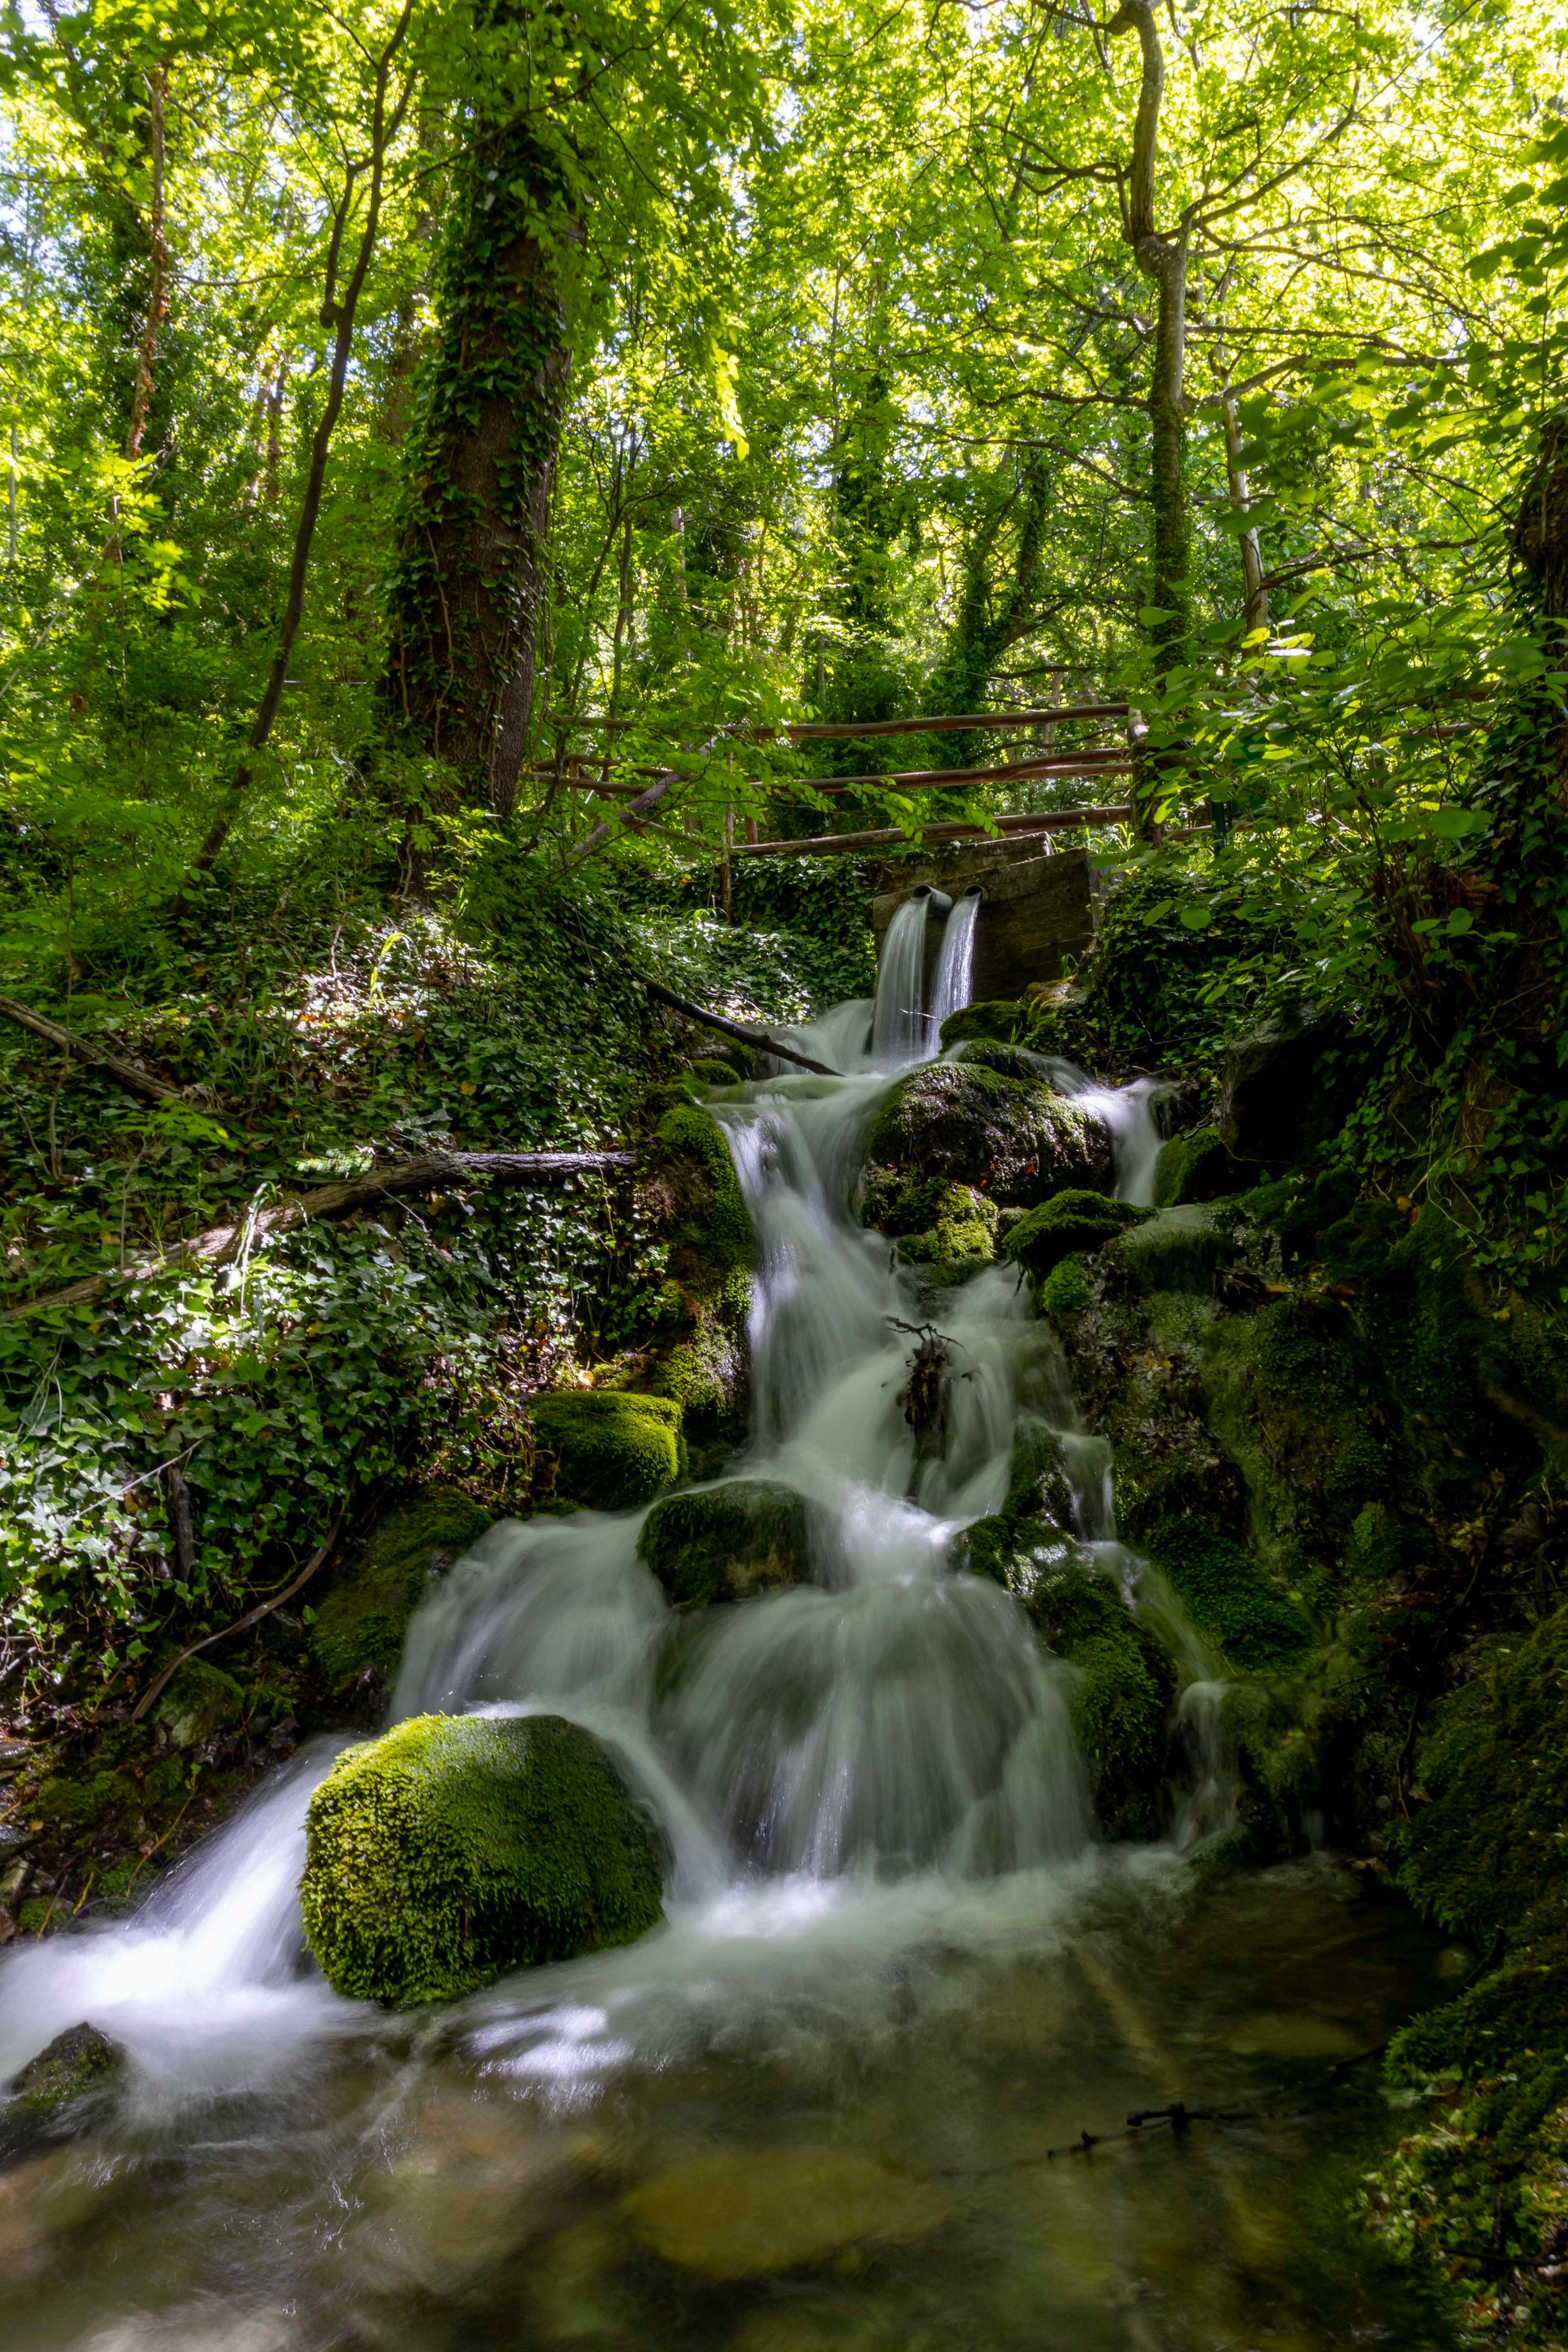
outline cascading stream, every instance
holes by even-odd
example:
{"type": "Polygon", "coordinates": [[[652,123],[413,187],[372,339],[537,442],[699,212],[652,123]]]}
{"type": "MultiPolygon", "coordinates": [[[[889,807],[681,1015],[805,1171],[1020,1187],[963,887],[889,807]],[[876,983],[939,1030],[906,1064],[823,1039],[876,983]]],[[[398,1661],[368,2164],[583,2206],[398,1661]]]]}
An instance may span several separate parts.
{"type": "MultiPolygon", "coordinates": [[[[948,1565],[955,1532],[1004,1501],[1015,1427],[1027,1414],[1063,1433],[1082,1538],[1132,1605],[1162,1622],[1178,1655],[1191,1633],[1166,1587],[1114,1540],[1107,1450],[1081,1435],[1056,1337],[1032,1316],[1011,1269],[991,1267],[944,1297],[934,1321],[955,1370],[941,1448],[921,1454],[900,1402],[913,1326],[934,1313],[882,1239],[854,1223],[848,1202],[862,1135],[891,1076],[924,1053],[925,902],[910,900],[890,927],[877,1006],[842,1007],[802,1035],[843,1077],[765,1079],[718,1105],[755,1226],[752,1446],[731,1475],[783,1481],[806,1498],[816,1536],[810,1583],[714,1611],[668,1676],[666,1601],[637,1554],[643,1513],[500,1522],[452,1571],[412,1622],[390,1717],[429,1711],[560,1712],[602,1738],[665,1827],[674,1857],[669,1937],[731,1937],[737,1914],[776,1919],[778,1892],[792,1887],[808,1912],[916,1880],[931,1890],[898,1915],[926,1921],[959,1891],[1068,1864],[1092,1837],[1086,1779],[1068,1714],[1068,1670],[1046,1654],[1008,1593],[948,1565]]],[[[305,1806],[338,1743],[321,1743],[263,1791],[121,1928],[26,1949],[0,1963],[0,2077],[83,2016],[125,2041],[153,2083],[237,2088],[266,2078],[314,2036],[354,2028],[359,2014],[302,1967],[295,1901],[305,1806]]],[[[1108,1119],[1125,1191],[1136,1194],[1152,1179],[1148,1089],[1101,1090],[1064,1064],[1050,1074],[1108,1119]]],[[[965,921],[942,986],[952,994],[967,967],[980,901],[965,899],[948,919],[965,921]]],[[[658,1936],[617,1963],[642,1979],[659,1968],[658,1936]]],[[[1183,1663],[1194,1686],[1213,1674],[1195,1647],[1183,1663]]]]}

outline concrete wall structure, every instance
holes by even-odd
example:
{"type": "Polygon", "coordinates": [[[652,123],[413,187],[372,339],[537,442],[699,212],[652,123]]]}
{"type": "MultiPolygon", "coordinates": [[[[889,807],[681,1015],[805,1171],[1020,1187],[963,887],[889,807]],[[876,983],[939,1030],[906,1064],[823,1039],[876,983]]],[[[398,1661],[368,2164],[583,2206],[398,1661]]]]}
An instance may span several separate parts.
{"type": "MultiPolygon", "coordinates": [[[[940,845],[889,865],[884,870],[885,887],[872,901],[871,914],[879,952],[895,909],[922,883],[954,897],[977,882],[986,890],[986,900],[976,931],[973,995],[978,1001],[1016,997],[1031,982],[1057,981],[1085,954],[1093,938],[1094,919],[1088,854],[1080,849],[1050,851],[1048,835],[940,845]]],[[[933,958],[942,929],[935,920],[930,925],[933,958]]]]}

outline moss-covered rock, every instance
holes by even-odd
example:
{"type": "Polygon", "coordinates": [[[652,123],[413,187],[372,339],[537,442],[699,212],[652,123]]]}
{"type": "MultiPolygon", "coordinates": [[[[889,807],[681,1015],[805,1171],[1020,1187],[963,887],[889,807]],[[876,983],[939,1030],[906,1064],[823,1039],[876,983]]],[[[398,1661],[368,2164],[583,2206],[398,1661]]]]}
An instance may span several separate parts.
{"type": "Polygon", "coordinates": [[[310,1633],[313,1654],[332,1692],[342,1703],[354,1694],[374,1708],[400,1660],[407,1625],[432,1581],[483,1533],[492,1516],[458,1488],[434,1487],[393,1498],[383,1508],[371,1533],[347,1551],[318,1604],[310,1633]]]}
{"type": "Polygon", "coordinates": [[[1037,1278],[1043,1278],[1068,1256],[1089,1257],[1123,1230],[1147,1218],[1149,1212],[1093,1191],[1071,1189],[1060,1192],[1012,1224],[1002,1241],[1002,1255],[1024,1266],[1037,1278]]]}
{"type": "Polygon", "coordinates": [[[1161,1208],[1213,1201],[1237,1192],[1240,1181],[1236,1162],[1217,1129],[1207,1127],[1172,1137],[1162,1149],[1155,1171],[1154,1206],[1161,1208]]]}
{"type": "Polygon", "coordinates": [[[972,1062],[936,1062],[916,1069],[888,1091],[867,1140],[867,1167],[973,1186],[999,1203],[1031,1207],[1070,1187],[1103,1189],[1112,1175],[1112,1155],[1110,1133],[1095,1116],[1040,1081],[1007,1076],[972,1062]]]}
{"type": "Polygon", "coordinates": [[[201,1658],[191,1658],[177,1670],[152,1713],[159,1730],[171,1746],[180,1748],[201,1747],[239,1724],[245,1710],[245,1696],[236,1678],[201,1658]]]}
{"type": "Polygon", "coordinates": [[[657,1838],[605,1751],[582,1729],[556,1717],[506,1718],[418,1717],[341,1757],[311,1798],[300,1908],[310,1949],[330,1982],[345,1996],[400,2005],[454,1998],[513,1969],[636,1939],[661,1918],[661,1859],[657,1838]]]}
{"type": "Polygon", "coordinates": [[[708,1459],[738,1443],[745,1434],[749,1375],[748,1331],[753,1237],[749,1215],[722,1129],[705,1111],[690,1104],[668,1112],[658,1120],[642,1189],[643,1204],[666,1248],[666,1270],[651,1346],[627,1383],[636,1391],[676,1402],[682,1408],[684,1434],[708,1459]]]}
{"type": "Polygon", "coordinates": [[[1563,1886],[1568,1818],[1568,1610],[1559,1610],[1529,1634],[1496,1636],[1482,1647],[1471,1675],[1438,1706],[1417,1763],[1429,1799],[1392,1839],[1402,1884],[1420,1909],[1492,1961],[1456,2000],[1408,2026],[1390,2049],[1388,2075],[1415,2107],[1415,2126],[1373,2180],[1367,2207],[1374,2226],[1401,2251],[1446,2277],[1481,2322],[1506,2323],[1510,2341],[1538,2347],[1560,2345],[1568,2330],[1568,2283],[1559,2255],[1568,2238],[1568,1900],[1563,1886]]]}
{"type": "Polygon", "coordinates": [[[91,2128],[102,2119],[124,2086],[130,2072],[130,2057],[122,2046],[89,2023],[81,2023],[59,2034],[15,2077],[0,2116],[0,2157],[16,2158],[43,2141],[68,2137],[91,2128]]]}
{"type": "Polygon", "coordinates": [[[1228,1218],[1213,1204],[1190,1203],[1158,1211],[1115,1239],[1107,1249],[1107,1260],[1120,1277],[1143,1295],[1163,1290],[1190,1291],[1205,1295],[1212,1289],[1215,1273],[1237,1254],[1228,1218]]]}
{"type": "Polygon", "coordinates": [[[1085,1257],[1075,1255],[1061,1259],[1039,1285],[1036,1294],[1037,1305],[1042,1313],[1052,1318],[1070,1317],[1083,1312],[1090,1303],[1089,1265],[1085,1257]]]}
{"type": "Polygon", "coordinates": [[[704,1057],[693,1061],[689,1066],[690,1076],[706,1087],[721,1087],[739,1085],[742,1082],[741,1070],[731,1061],[715,1057],[704,1057]]]}
{"type": "Polygon", "coordinates": [[[1147,1538],[1144,1548],[1167,1578],[1197,1630],[1216,1641],[1231,1666],[1246,1674],[1284,1673],[1299,1665],[1313,1640],[1313,1629],[1300,1607],[1266,1578],[1254,1557],[1239,1541],[1202,1517],[1163,1518],[1147,1538]]]}
{"type": "Polygon", "coordinates": [[[940,1034],[943,1052],[979,1039],[1010,1045],[1017,1043],[1027,1024],[1028,1011],[1022,1000],[1002,1000],[975,1002],[945,1017],[940,1034]]]}
{"type": "Polygon", "coordinates": [[[672,1496],[657,1504],[647,1517],[639,1538],[638,1553],[674,1604],[689,1607],[751,1598],[760,1591],[786,1588],[808,1579],[810,1571],[808,1508],[803,1497],[794,1490],[774,1482],[735,1480],[716,1487],[672,1496]]]}
{"type": "Polygon", "coordinates": [[[647,1503],[688,1474],[680,1402],[672,1398],[624,1390],[543,1393],[531,1401],[531,1415],[538,1442],[554,1463],[552,1492],[560,1499],[605,1510],[627,1510],[647,1503]]]}
{"type": "Polygon", "coordinates": [[[869,1168],[862,1180],[859,1213],[862,1223],[895,1240],[900,1258],[912,1265],[952,1267],[966,1274],[993,1260],[1001,1213],[995,1203],[973,1187],[887,1168],[869,1168]]]}

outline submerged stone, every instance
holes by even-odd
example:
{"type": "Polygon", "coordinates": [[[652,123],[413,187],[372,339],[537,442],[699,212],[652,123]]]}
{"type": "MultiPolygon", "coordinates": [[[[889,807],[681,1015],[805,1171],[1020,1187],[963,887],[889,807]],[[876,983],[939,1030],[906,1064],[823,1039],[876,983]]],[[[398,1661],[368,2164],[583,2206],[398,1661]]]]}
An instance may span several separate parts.
{"type": "Polygon", "coordinates": [[[1002,1205],[1032,1206],[1069,1187],[1102,1188],[1112,1177],[1111,1139],[1102,1121],[1043,1082],[1005,1075],[973,1061],[928,1063],[898,1082],[884,1098],[866,1144],[868,1168],[917,1172],[921,1179],[971,1184],[1002,1205]]]}
{"type": "Polygon", "coordinates": [[[13,2162],[49,2145],[94,2129],[105,2117],[124,2086],[131,2063],[125,2048],[86,2021],[60,2033],[15,2077],[0,2113],[0,2161],[13,2162]]]}
{"type": "Polygon", "coordinates": [[[682,1433],[683,1409],[679,1400],[626,1391],[542,1393],[532,1400],[530,1411],[540,1443],[554,1461],[553,1493],[558,1498],[604,1510],[625,1510],[646,1504],[686,1475],[687,1464],[682,1433]]]}
{"type": "Polygon", "coordinates": [[[637,2238],[647,2250],[681,2268],[718,2281],[739,2281],[820,2264],[856,2247],[909,2245],[931,2235],[947,2218],[947,2203],[938,2191],[860,2155],[829,2148],[801,2147],[753,2151],[738,2150],[693,2159],[633,2189],[622,2201],[637,2238]]]}
{"type": "Polygon", "coordinates": [[[421,1716],[342,1756],[315,1792],[309,1810],[307,1862],[300,1895],[308,1944],[330,1982],[345,1996],[401,2005],[456,1997],[510,1970],[633,1940],[660,1921],[662,1871],[658,1842],[608,1756],[586,1732],[559,1717],[494,1718],[421,1716]]]}
{"type": "Polygon", "coordinates": [[[793,1489],[774,1482],[735,1480],[716,1487],[668,1496],[650,1510],[638,1540],[638,1554],[675,1604],[691,1607],[751,1598],[759,1592],[793,1586],[809,1578],[808,1515],[805,1499],[793,1489]]]}

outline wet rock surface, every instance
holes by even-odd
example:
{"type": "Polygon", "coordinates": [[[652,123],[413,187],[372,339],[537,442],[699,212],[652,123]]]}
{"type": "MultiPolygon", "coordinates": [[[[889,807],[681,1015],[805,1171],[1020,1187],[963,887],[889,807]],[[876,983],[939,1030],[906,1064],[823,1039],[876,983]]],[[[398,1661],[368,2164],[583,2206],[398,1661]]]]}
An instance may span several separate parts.
{"type": "Polygon", "coordinates": [[[674,1605],[688,1608],[750,1599],[763,1591],[784,1590],[810,1577],[810,1519],[806,1501],[793,1489],[773,1481],[735,1480],[719,1486],[671,1496],[657,1504],[644,1523],[637,1551],[674,1605]]]}

